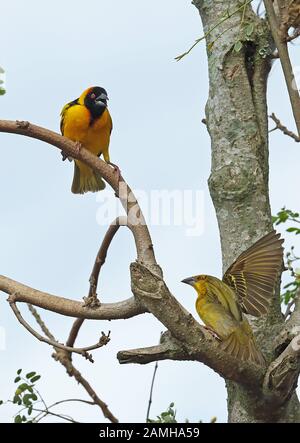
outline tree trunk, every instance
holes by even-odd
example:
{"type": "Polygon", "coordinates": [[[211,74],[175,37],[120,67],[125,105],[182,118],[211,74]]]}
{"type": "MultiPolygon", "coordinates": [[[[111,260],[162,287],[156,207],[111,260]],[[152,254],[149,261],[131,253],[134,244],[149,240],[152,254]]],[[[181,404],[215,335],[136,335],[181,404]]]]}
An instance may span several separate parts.
{"type": "MultiPolygon", "coordinates": [[[[199,11],[201,17],[206,38],[210,87],[206,111],[207,128],[211,137],[212,155],[211,174],[208,181],[210,192],[216,212],[220,233],[224,272],[243,250],[272,229],[268,182],[268,133],[266,88],[271,62],[269,56],[273,50],[273,44],[266,21],[259,18],[252,10],[251,5],[243,6],[243,2],[235,1],[230,2],[230,11],[228,11],[229,2],[210,0],[194,0],[193,3],[199,11]],[[223,22],[222,18],[234,11],[238,11],[223,22]],[[219,22],[221,22],[212,32],[208,32],[219,22]]],[[[300,408],[295,392],[282,404],[274,404],[268,401],[262,392],[252,391],[232,381],[227,381],[228,401],[228,422],[300,422],[300,408]]],[[[257,335],[257,340],[270,362],[274,357],[274,339],[283,326],[279,297],[275,297],[268,316],[250,321],[257,335]]]]}

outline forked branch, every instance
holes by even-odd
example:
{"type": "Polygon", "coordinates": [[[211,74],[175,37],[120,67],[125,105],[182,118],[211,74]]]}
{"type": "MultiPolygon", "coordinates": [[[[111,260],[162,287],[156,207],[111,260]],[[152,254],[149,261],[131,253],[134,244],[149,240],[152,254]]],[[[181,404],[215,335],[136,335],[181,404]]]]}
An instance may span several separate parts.
{"type": "Polygon", "coordinates": [[[52,339],[44,337],[33,329],[24,319],[18,309],[14,300],[14,295],[8,297],[9,304],[16,317],[21,324],[35,337],[40,341],[48,344],[54,347],[68,352],[80,354],[90,361],[93,362],[92,356],[88,351],[94,350],[99,348],[107,344],[110,340],[110,332],[107,336],[103,332],[97,344],[82,348],[76,348],[67,346],[60,343],[52,339]]]}
{"type": "MultiPolygon", "coordinates": [[[[95,306],[85,305],[79,302],[48,294],[28,287],[0,275],[0,290],[14,295],[14,302],[25,302],[55,312],[77,318],[73,326],[67,345],[72,347],[70,352],[63,350],[56,351],[66,357],[66,366],[68,371],[73,372],[70,360],[70,353],[83,319],[110,319],[129,318],[145,312],[151,312],[168,330],[168,339],[158,347],[147,349],[127,351],[122,351],[119,355],[119,361],[144,363],[166,358],[185,360],[193,360],[202,362],[216,371],[223,377],[248,386],[261,387],[266,368],[260,367],[249,362],[243,362],[222,351],[218,343],[184,308],[174,297],[170,292],[163,279],[162,272],[155,259],[150,235],[138,203],[133,193],[122,177],[119,184],[118,176],[110,166],[83,148],[79,149],[75,143],[53,132],[37,126],[32,125],[27,122],[23,123],[0,121],[0,132],[9,132],[24,135],[42,140],[59,148],[68,156],[82,161],[93,169],[99,171],[104,179],[111,185],[120,199],[127,215],[127,224],[134,236],[137,254],[137,261],[131,265],[131,282],[133,297],[122,302],[95,306]]],[[[105,256],[105,246],[99,253],[100,261],[95,266],[95,272],[91,274],[96,277],[101,268],[101,262],[105,256]]],[[[108,232],[106,239],[109,244],[116,231],[115,227],[108,232]]],[[[91,294],[95,293],[95,283],[92,278],[92,287],[91,294]]],[[[80,379],[81,375],[75,371],[74,376],[80,379]]]]}

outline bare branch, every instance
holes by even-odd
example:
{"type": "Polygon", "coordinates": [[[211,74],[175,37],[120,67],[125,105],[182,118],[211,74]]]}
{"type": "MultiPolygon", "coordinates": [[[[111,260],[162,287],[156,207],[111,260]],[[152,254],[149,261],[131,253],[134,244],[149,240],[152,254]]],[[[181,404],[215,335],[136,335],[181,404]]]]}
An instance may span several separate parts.
{"type": "Polygon", "coordinates": [[[93,400],[101,409],[105,417],[114,423],[118,423],[118,419],[111,413],[107,406],[98,396],[94,390],[89,383],[81,374],[75,367],[70,359],[69,355],[63,351],[59,350],[51,356],[58,361],[66,368],[68,375],[74,377],[78,383],[82,385],[86,391],[93,400]]]}
{"type": "Polygon", "coordinates": [[[147,312],[146,308],[142,307],[140,303],[132,297],[126,300],[120,302],[103,304],[97,308],[84,307],[82,302],[77,301],[60,297],[34,289],[6,277],[0,275],[0,290],[8,294],[14,294],[14,298],[15,302],[25,302],[62,315],[78,318],[102,320],[127,319],[141,314],[147,312]]]}
{"type": "MultiPolygon", "coordinates": [[[[98,405],[102,411],[103,415],[109,420],[114,423],[118,423],[118,419],[111,413],[106,403],[101,400],[88,382],[75,367],[72,362],[71,357],[71,353],[54,347],[55,353],[51,355],[55,360],[60,362],[66,369],[69,376],[74,376],[78,383],[82,385],[88,394],[92,399],[94,404],[98,405]]],[[[30,310],[35,319],[42,330],[48,338],[57,342],[54,337],[45,324],[36,310],[32,305],[30,310]]],[[[73,341],[72,345],[75,343],[73,341]]]]}
{"type": "Polygon", "coordinates": [[[300,137],[291,131],[285,126],[284,126],[274,113],[273,113],[268,117],[270,118],[274,121],[276,125],[270,132],[274,131],[278,129],[284,133],[284,134],[289,136],[289,137],[293,138],[295,142],[300,142],[300,137]]]}
{"type": "Polygon", "coordinates": [[[97,288],[100,271],[106,259],[108,249],[112,241],[120,226],[128,226],[127,217],[118,217],[109,227],[105,235],[99,250],[97,254],[91,275],[89,280],[90,286],[88,297],[84,298],[85,303],[83,304],[86,306],[92,306],[90,307],[100,306],[100,302],[97,297],[97,288]]]}
{"type": "Polygon", "coordinates": [[[180,342],[173,338],[169,332],[165,332],[162,336],[160,344],[154,346],[123,351],[118,352],[117,357],[120,364],[136,363],[139,364],[146,364],[159,361],[168,359],[173,360],[186,360],[187,354],[185,350],[180,343],[180,342]]]}
{"type": "MultiPolygon", "coordinates": [[[[43,410],[35,408],[33,408],[32,411],[39,412],[43,414],[36,422],[37,423],[40,421],[48,415],[54,416],[62,419],[72,423],[80,423],[74,420],[70,417],[63,414],[60,414],[54,413],[48,410],[43,410]]],[[[40,415],[39,413],[38,415],[40,415]]]]}
{"type": "Polygon", "coordinates": [[[40,341],[48,344],[56,348],[61,349],[68,352],[73,352],[79,354],[83,356],[90,361],[93,362],[92,356],[87,352],[89,351],[97,349],[107,344],[110,340],[110,332],[107,336],[103,332],[97,344],[90,346],[82,348],[77,348],[66,346],[52,339],[48,339],[44,337],[38,333],[25,321],[17,307],[13,295],[8,298],[10,306],[19,322],[35,337],[40,341]]]}
{"type": "Polygon", "coordinates": [[[299,93],[297,88],[292,66],[289,56],[287,45],[287,43],[281,34],[280,27],[278,23],[278,19],[275,13],[272,0],[264,0],[264,3],[268,18],[271,30],[279,55],[286,83],[287,88],[289,95],[293,113],[298,132],[298,136],[300,137],[300,98],[299,93]]]}
{"type": "Polygon", "coordinates": [[[150,390],[148,405],[147,409],[146,418],[146,422],[150,421],[149,420],[151,407],[153,394],[154,384],[158,368],[158,361],[156,361],[155,364],[152,378],[150,390]]]}
{"type": "Polygon", "coordinates": [[[77,337],[80,329],[84,321],[84,319],[83,318],[79,318],[75,320],[71,328],[68,339],[67,340],[66,345],[69,346],[73,347],[77,337]]]}
{"type": "MultiPolygon", "coordinates": [[[[90,282],[90,287],[88,297],[84,297],[84,307],[88,306],[93,308],[100,306],[100,302],[97,296],[97,290],[98,282],[100,271],[106,259],[107,252],[112,240],[114,237],[120,226],[128,226],[126,217],[118,217],[109,227],[107,232],[103,240],[99,250],[96,257],[92,272],[89,280],[90,282]]],[[[73,346],[84,320],[85,319],[76,319],[71,329],[67,342],[67,346],[73,346]]]]}
{"type": "MultiPolygon", "coordinates": [[[[33,316],[43,332],[49,339],[56,342],[57,341],[48,328],[42,319],[38,312],[31,304],[27,304],[28,308],[32,315],[33,316]]],[[[73,347],[73,344],[68,344],[67,342],[67,346],[73,347]]]]}

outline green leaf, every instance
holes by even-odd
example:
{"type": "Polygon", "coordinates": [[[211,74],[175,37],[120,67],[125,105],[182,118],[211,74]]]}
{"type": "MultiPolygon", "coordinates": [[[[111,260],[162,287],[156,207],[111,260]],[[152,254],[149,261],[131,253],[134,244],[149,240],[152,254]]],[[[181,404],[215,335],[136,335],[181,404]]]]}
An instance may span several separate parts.
{"type": "Polygon", "coordinates": [[[17,395],[17,391],[13,398],[13,403],[15,404],[19,402],[20,398],[18,394],[17,395]]]}
{"type": "Polygon", "coordinates": [[[31,396],[32,400],[36,401],[38,398],[35,394],[32,394],[31,396]]]}
{"type": "Polygon", "coordinates": [[[3,403],[2,399],[1,401],[0,399],[0,405],[4,404],[3,403]]]}
{"type": "Polygon", "coordinates": [[[31,383],[34,383],[40,379],[41,377],[42,376],[38,375],[32,378],[31,379],[31,383]]]}
{"type": "Polygon", "coordinates": [[[29,388],[27,387],[29,387],[27,383],[23,383],[19,385],[17,391],[16,390],[16,394],[18,390],[19,391],[18,394],[22,393],[23,392],[29,388]]]}
{"type": "Polygon", "coordinates": [[[17,374],[20,375],[22,371],[22,369],[18,369],[17,374]]]}
{"type": "Polygon", "coordinates": [[[249,38],[251,36],[254,30],[254,26],[252,22],[251,24],[247,25],[245,29],[246,34],[249,38]]]}
{"type": "Polygon", "coordinates": [[[26,416],[24,414],[22,417],[22,422],[26,422],[27,420],[26,416]]]}
{"type": "Polygon", "coordinates": [[[20,415],[17,415],[14,420],[14,423],[22,423],[22,419],[20,415]]]}
{"type": "Polygon", "coordinates": [[[30,415],[31,415],[33,408],[32,404],[31,407],[30,405],[27,412],[29,416],[30,415]]]}
{"type": "Polygon", "coordinates": [[[32,371],[33,372],[29,372],[27,375],[26,373],[26,378],[29,379],[37,374],[35,373],[37,372],[32,371]]]}
{"type": "Polygon", "coordinates": [[[17,376],[14,380],[14,383],[16,383],[20,381],[21,379],[22,378],[18,376],[18,378],[17,376]]]}
{"type": "Polygon", "coordinates": [[[234,51],[238,53],[242,49],[243,45],[241,41],[237,41],[234,46],[234,51]]]}
{"type": "Polygon", "coordinates": [[[300,231],[300,229],[295,227],[291,227],[285,230],[288,232],[296,232],[300,231]]]}
{"type": "Polygon", "coordinates": [[[28,407],[32,405],[32,402],[30,401],[32,397],[32,394],[26,394],[25,396],[24,394],[23,400],[23,404],[28,407]]]}

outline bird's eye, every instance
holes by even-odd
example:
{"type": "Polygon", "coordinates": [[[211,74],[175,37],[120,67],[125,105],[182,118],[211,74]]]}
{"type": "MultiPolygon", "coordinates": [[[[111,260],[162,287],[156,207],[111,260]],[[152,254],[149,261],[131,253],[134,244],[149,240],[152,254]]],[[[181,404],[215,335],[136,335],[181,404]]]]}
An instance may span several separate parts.
{"type": "Polygon", "coordinates": [[[90,98],[91,96],[92,101],[93,100],[96,98],[96,94],[95,93],[91,93],[90,98]]]}

